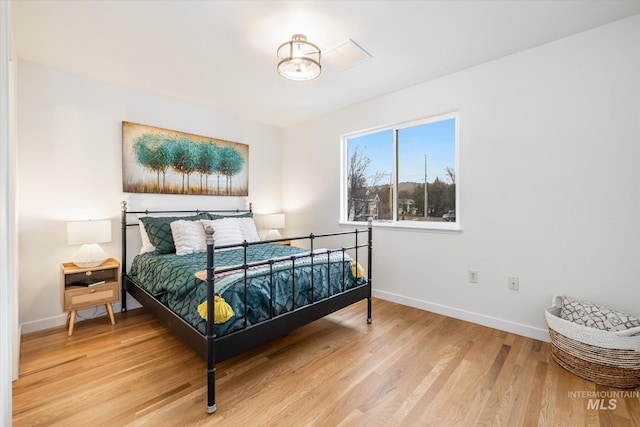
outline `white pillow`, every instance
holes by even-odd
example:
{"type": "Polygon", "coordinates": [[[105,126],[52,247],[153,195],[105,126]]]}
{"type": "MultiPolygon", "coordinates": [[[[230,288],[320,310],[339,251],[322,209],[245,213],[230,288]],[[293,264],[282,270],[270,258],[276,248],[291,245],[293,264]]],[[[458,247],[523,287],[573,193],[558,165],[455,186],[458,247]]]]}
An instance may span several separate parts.
{"type": "Polygon", "coordinates": [[[244,241],[238,218],[222,218],[224,219],[210,220],[200,220],[201,225],[203,232],[206,227],[210,226],[214,228],[214,241],[216,246],[222,246],[242,243],[244,241]]]}
{"type": "Polygon", "coordinates": [[[171,228],[176,250],[176,255],[182,255],[200,252],[206,252],[206,238],[203,226],[199,221],[192,221],[178,220],[170,223],[171,228]]]}
{"type": "Polygon", "coordinates": [[[256,227],[254,220],[250,217],[243,217],[237,219],[241,230],[243,240],[245,240],[250,243],[260,241],[260,239],[256,227]]]}
{"type": "Polygon", "coordinates": [[[142,246],[140,250],[139,254],[142,254],[155,251],[155,247],[150,241],[148,234],[142,221],[139,220],[139,226],[141,238],[142,246]]]}

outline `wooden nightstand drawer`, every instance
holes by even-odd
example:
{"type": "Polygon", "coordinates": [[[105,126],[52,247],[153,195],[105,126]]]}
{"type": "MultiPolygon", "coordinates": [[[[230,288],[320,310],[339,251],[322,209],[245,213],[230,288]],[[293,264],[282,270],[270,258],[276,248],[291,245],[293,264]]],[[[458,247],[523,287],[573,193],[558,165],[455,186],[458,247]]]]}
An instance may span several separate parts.
{"type": "Polygon", "coordinates": [[[116,282],[90,287],[68,287],[64,295],[65,300],[64,305],[64,310],[74,310],[86,307],[110,303],[115,302],[119,300],[119,284],[116,282]]]}

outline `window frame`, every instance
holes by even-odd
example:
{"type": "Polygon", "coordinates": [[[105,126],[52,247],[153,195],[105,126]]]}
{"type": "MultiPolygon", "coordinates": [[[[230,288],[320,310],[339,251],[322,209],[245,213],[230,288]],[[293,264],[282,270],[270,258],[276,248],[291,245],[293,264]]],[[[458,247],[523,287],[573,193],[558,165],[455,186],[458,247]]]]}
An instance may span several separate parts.
{"type": "Polygon", "coordinates": [[[393,139],[392,143],[393,155],[391,172],[393,184],[393,204],[392,208],[393,218],[388,221],[373,221],[374,226],[383,228],[396,229],[449,231],[461,231],[460,178],[460,160],[459,156],[460,148],[459,128],[460,116],[458,111],[454,111],[413,120],[380,126],[363,130],[346,133],[341,135],[341,146],[340,207],[339,225],[360,226],[367,223],[363,221],[349,221],[347,215],[347,203],[348,191],[347,187],[349,162],[348,147],[348,139],[360,137],[389,130],[392,130],[393,139]],[[456,221],[452,222],[426,221],[406,221],[398,220],[398,145],[397,136],[399,130],[451,119],[455,119],[455,187],[456,221]]]}

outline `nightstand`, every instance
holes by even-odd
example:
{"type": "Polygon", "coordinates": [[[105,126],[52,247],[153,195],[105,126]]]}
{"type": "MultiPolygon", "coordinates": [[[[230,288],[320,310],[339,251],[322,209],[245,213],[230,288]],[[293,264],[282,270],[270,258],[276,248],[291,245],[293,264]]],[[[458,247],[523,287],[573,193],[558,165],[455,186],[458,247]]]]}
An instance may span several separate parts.
{"type": "Polygon", "coordinates": [[[67,311],[68,336],[72,336],[76,318],[77,310],[104,304],[112,325],[116,324],[111,304],[120,300],[120,264],[115,258],[109,258],[101,266],[86,268],[81,268],[70,262],[61,264],[61,303],[63,311],[67,311]],[[97,280],[104,283],[88,286],[80,286],[73,284],[88,279],[97,280]]]}
{"type": "Polygon", "coordinates": [[[284,240],[286,241],[282,241],[278,242],[278,244],[286,246],[291,246],[291,241],[289,240],[284,240]]]}

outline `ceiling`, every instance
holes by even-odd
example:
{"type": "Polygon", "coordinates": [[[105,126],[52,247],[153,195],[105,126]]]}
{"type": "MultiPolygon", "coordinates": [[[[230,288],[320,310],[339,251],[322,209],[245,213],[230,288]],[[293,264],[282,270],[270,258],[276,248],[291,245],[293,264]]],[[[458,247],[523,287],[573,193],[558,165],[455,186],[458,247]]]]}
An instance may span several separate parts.
{"type": "Polygon", "coordinates": [[[11,4],[17,56],[22,59],[62,69],[99,80],[229,112],[259,122],[284,127],[381,95],[640,13],[640,0],[464,1],[217,1],[196,0],[62,1],[12,0],[11,4]],[[299,82],[285,80],[276,73],[276,48],[298,32],[325,51],[350,37],[373,57],[344,71],[324,61],[321,77],[311,81],[299,82]]]}

